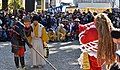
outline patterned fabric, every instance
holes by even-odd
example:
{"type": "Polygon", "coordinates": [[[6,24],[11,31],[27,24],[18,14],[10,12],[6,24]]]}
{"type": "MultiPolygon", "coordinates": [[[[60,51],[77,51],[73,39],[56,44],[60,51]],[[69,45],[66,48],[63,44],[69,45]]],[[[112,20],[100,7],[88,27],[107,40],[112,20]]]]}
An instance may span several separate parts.
{"type": "Polygon", "coordinates": [[[32,41],[31,32],[33,32],[33,29],[31,25],[29,28],[25,28],[25,33],[27,37],[27,39],[29,42],[30,44],[32,41]]]}
{"type": "Polygon", "coordinates": [[[79,31],[80,29],[79,40],[80,44],[81,44],[83,45],[79,48],[83,51],[91,51],[96,52],[97,50],[98,34],[98,33],[93,22],[83,25],[80,25],[79,29],[80,27],[79,31]]]}
{"type": "Polygon", "coordinates": [[[101,66],[98,65],[97,59],[93,56],[89,56],[90,68],[90,70],[101,70],[101,66]]]}
{"type": "MultiPolygon", "coordinates": [[[[16,54],[17,52],[21,51],[20,47],[21,45],[22,49],[24,49],[24,51],[22,50],[23,52],[22,53],[26,50],[25,49],[25,42],[29,47],[30,45],[27,39],[25,34],[24,27],[22,24],[23,23],[18,22],[17,21],[15,25],[14,25],[12,29],[10,29],[12,33],[11,41],[12,47],[12,52],[16,54]]],[[[20,53],[21,55],[21,52],[20,53]]],[[[22,54],[22,55],[23,55],[24,54],[22,54]]]]}
{"type": "Polygon", "coordinates": [[[31,26],[29,28],[25,27],[25,33],[27,37],[31,36],[31,33],[33,30],[31,26]]]}
{"type": "Polygon", "coordinates": [[[88,53],[86,52],[84,52],[83,55],[83,70],[89,70],[90,69],[90,65],[88,53]]]}
{"type": "MultiPolygon", "coordinates": [[[[80,33],[79,36],[79,41],[81,45],[80,48],[83,53],[85,52],[89,54],[87,55],[83,55],[82,53],[79,59],[82,61],[80,61],[81,64],[83,69],[85,67],[83,66],[87,66],[83,63],[81,63],[82,62],[87,61],[85,60],[89,59],[88,62],[89,60],[90,68],[89,70],[101,70],[101,68],[98,64],[97,59],[97,53],[98,39],[98,33],[95,26],[93,22],[83,25],[80,25],[79,28],[80,33]]],[[[85,68],[89,68],[88,66],[85,68]]]]}

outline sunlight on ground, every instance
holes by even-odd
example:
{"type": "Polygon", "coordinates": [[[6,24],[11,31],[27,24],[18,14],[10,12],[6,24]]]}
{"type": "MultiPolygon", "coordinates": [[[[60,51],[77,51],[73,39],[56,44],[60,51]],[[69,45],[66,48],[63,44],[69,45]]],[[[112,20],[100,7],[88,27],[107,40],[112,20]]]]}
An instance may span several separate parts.
{"type": "Polygon", "coordinates": [[[51,50],[49,54],[53,54],[59,52],[57,51],[52,51],[51,53],[51,50]]]}
{"type": "Polygon", "coordinates": [[[78,49],[79,48],[79,44],[78,46],[72,45],[67,45],[69,46],[64,46],[60,47],[61,50],[72,49],[78,49]]]}
{"type": "Polygon", "coordinates": [[[3,48],[5,46],[1,46],[0,44],[0,48],[3,48]]]}

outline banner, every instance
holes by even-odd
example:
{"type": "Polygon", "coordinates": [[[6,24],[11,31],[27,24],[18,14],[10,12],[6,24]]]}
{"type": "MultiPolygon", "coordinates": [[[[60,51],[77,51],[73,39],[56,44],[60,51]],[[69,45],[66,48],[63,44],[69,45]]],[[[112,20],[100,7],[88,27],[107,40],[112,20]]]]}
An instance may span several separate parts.
{"type": "Polygon", "coordinates": [[[109,11],[112,12],[112,9],[110,8],[84,8],[80,9],[81,11],[82,12],[88,12],[89,11],[94,12],[101,13],[107,10],[107,9],[111,10],[109,11]]]}
{"type": "MultiPolygon", "coordinates": [[[[107,9],[111,10],[109,11],[112,12],[112,9],[110,8],[80,8],[81,13],[82,12],[86,12],[87,13],[89,11],[94,12],[101,13],[107,10],[107,9]]],[[[66,8],[66,12],[67,11],[71,13],[73,13],[75,9],[79,9],[77,8],[72,8],[68,7],[70,8],[66,8]]]]}

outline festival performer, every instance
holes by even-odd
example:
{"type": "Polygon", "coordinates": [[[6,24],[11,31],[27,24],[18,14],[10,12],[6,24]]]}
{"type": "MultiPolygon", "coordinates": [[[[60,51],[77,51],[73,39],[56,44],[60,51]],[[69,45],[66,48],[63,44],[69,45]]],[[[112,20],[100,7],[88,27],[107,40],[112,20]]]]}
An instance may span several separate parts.
{"type": "MultiPolygon", "coordinates": [[[[97,66],[102,68],[100,70],[104,69],[108,69],[110,68],[110,64],[114,63],[115,61],[115,55],[116,47],[115,42],[114,44],[111,36],[110,33],[112,28],[113,30],[113,28],[112,24],[110,20],[107,16],[106,14],[101,13],[99,14],[95,17],[94,23],[97,30],[96,33],[98,33],[98,35],[94,36],[95,34],[92,30],[90,38],[89,37],[85,37],[90,39],[87,39],[89,40],[85,39],[84,35],[90,35],[88,34],[83,34],[83,36],[80,36],[80,41],[83,43],[89,42],[92,38],[97,40],[97,38],[93,38],[98,36],[98,43],[95,42],[98,47],[97,50],[97,54],[96,59],[97,57],[96,63],[98,63],[97,66]]],[[[85,30],[86,28],[87,27],[82,27],[81,30],[85,30]]],[[[90,47],[85,47],[88,48],[90,48],[90,50],[94,50],[91,48],[91,44],[90,46],[89,44],[90,47]]],[[[87,64],[90,66],[88,66],[90,69],[91,65],[92,64],[87,64]]],[[[89,60],[87,61],[91,63],[91,61],[89,60]]],[[[88,52],[88,51],[86,52],[90,55],[88,52]]],[[[94,69],[92,70],[96,70],[98,69],[94,69]]],[[[82,31],[81,34],[79,35],[82,35],[82,31]]],[[[83,32],[84,33],[87,31],[83,32]]],[[[87,33],[89,33],[88,31],[87,33]]],[[[94,66],[96,66],[95,64],[94,66]]]]}
{"type": "Polygon", "coordinates": [[[13,26],[11,30],[10,28],[11,35],[11,39],[12,49],[12,53],[14,53],[14,61],[16,66],[18,70],[20,69],[19,61],[20,59],[21,67],[24,69],[26,69],[25,66],[24,53],[26,49],[25,48],[25,42],[31,49],[32,47],[32,46],[28,41],[25,34],[24,27],[23,23],[16,21],[13,26]]]}
{"type": "Polygon", "coordinates": [[[80,48],[82,52],[82,54],[80,56],[79,61],[78,59],[80,66],[81,64],[81,68],[84,70],[101,70],[101,68],[102,67],[98,66],[97,61],[97,48],[98,44],[97,46],[98,38],[98,33],[94,24],[94,22],[90,22],[92,23],[88,23],[84,25],[80,24],[79,27],[80,34],[79,35],[79,40],[81,45],[80,48]]]}
{"type": "MultiPolygon", "coordinates": [[[[34,16],[33,17],[33,25],[32,23],[33,32],[31,33],[32,41],[33,48],[40,52],[43,56],[45,55],[44,52],[44,46],[45,48],[47,41],[48,43],[48,36],[44,26],[37,21],[39,21],[39,17],[36,15],[34,16]]],[[[35,50],[31,49],[32,65],[32,67],[36,67],[35,68],[40,66],[43,67],[44,67],[46,63],[44,59],[38,54],[37,53],[35,50]]]]}
{"type": "Polygon", "coordinates": [[[24,29],[25,31],[26,36],[30,44],[32,41],[31,32],[33,32],[33,29],[31,25],[31,20],[29,16],[25,16],[23,19],[23,20],[25,27],[24,29]]]}

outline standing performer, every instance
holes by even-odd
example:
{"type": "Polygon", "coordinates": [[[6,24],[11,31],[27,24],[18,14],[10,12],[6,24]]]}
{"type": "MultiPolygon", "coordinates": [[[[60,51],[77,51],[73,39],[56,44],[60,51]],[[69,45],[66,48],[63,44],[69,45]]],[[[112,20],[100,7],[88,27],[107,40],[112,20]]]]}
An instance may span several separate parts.
{"type": "MultiPolygon", "coordinates": [[[[48,43],[48,36],[44,26],[42,24],[38,23],[39,19],[39,18],[37,15],[33,17],[33,25],[32,23],[33,32],[31,34],[32,38],[32,42],[33,48],[40,52],[43,56],[44,54],[44,47],[46,43],[47,41],[48,43]]],[[[31,67],[37,67],[42,66],[43,67],[46,63],[44,59],[40,56],[39,57],[39,53],[38,55],[37,52],[32,49],[31,49],[32,63],[33,66],[31,67]]]]}
{"type": "Polygon", "coordinates": [[[14,54],[14,61],[16,66],[18,70],[20,69],[19,66],[19,61],[20,59],[21,66],[24,70],[25,68],[25,64],[24,57],[25,47],[25,43],[27,43],[27,44],[31,49],[32,45],[30,44],[29,43],[26,37],[24,30],[24,25],[20,22],[18,22],[16,21],[13,26],[11,30],[12,33],[10,34],[12,34],[11,37],[12,51],[14,54]]]}
{"type": "Polygon", "coordinates": [[[32,41],[31,32],[33,32],[33,29],[31,25],[31,20],[29,16],[25,16],[23,19],[25,27],[25,33],[30,44],[32,41]]]}
{"type": "Polygon", "coordinates": [[[113,44],[113,41],[110,32],[111,34],[111,29],[113,29],[113,28],[112,24],[110,20],[107,16],[106,14],[102,13],[98,14],[95,18],[95,25],[98,32],[98,39],[99,37],[98,41],[98,45],[97,56],[99,65],[101,66],[105,64],[106,65],[106,69],[108,69],[110,66],[109,65],[115,62],[115,52],[117,48],[115,44],[114,42],[113,44]]]}
{"type": "Polygon", "coordinates": [[[79,40],[82,45],[81,48],[83,52],[83,57],[81,54],[81,59],[84,58],[82,62],[81,60],[82,64],[83,69],[96,70],[102,70],[109,69],[110,65],[111,64],[115,62],[115,56],[116,46],[113,42],[110,32],[112,31],[110,30],[114,28],[113,27],[110,20],[107,16],[106,14],[101,13],[99,14],[95,17],[95,21],[94,22],[83,25],[80,25],[80,29],[79,40]],[[106,68],[103,68],[104,67],[106,68]]]}

